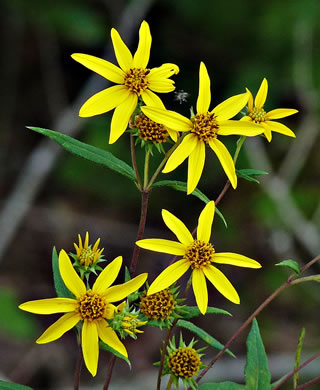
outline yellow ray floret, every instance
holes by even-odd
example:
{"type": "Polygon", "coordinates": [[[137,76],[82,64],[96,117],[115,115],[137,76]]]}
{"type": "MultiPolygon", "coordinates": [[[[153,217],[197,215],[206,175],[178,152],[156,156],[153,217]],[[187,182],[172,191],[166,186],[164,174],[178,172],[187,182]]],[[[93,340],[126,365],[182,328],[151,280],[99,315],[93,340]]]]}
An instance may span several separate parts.
{"type": "Polygon", "coordinates": [[[215,205],[211,200],[204,208],[200,215],[198,222],[197,235],[197,239],[194,239],[189,231],[182,221],[166,210],[161,211],[165,223],[170,230],[175,234],[179,242],[161,239],[146,239],[137,241],[137,245],[142,248],[154,251],[159,252],[182,256],[182,258],[166,268],[154,281],[150,286],[148,292],[148,296],[156,293],[167,288],[175,282],[185,273],[191,268],[192,272],[192,285],[198,307],[201,313],[205,315],[208,304],[208,294],[207,290],[206,279],[210,281],[221,294],[234,303],[238,304],[240,301],[238,294],[230,282],[219,269],[214,266],[214,264],[228,264],[240,267],[255,268],[260,268],[261,266],[258,262],[245,256],[233,253],[216,253],[210,242],[212,224],[214,219],[215,205]]]}

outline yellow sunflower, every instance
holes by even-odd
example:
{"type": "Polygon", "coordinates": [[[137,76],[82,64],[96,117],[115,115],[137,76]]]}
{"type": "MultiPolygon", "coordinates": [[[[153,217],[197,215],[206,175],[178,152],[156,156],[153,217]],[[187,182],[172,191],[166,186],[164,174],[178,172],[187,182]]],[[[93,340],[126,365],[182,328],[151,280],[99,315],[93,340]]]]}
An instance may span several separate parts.
{"type": "Polygon", "coordinates": [[[208,295],[206,282],[206,278],[210,281],[221,294],[234,303],[239,304],[240,300],[236,291],[230,282],[221,271],[216,268],[213,264],[227,264],[241,267],[254,268],[260,268],[261,266],[258,262],[243,255],[232,253],[216,253],[214,247],[209,243],[211,234],[211,230],[215,209],[214,201],[210,201],[204,208],[200,215],[198,222],[197,237],[195,240],[182,221],[166,210],[162,210],[162,216],[166,225],[178,238],[179,242],[163,239],[147,239],[141,240],[136,243],[139,247],[150,250],[180,256],[182,256],[182,258],[166,268],[151,284],[147,294],[151,295],[167,288],[180,278],[191,266],[192,272],[192,285],[198,307],[201,313],[205,315],[208,304],[208,295]]]}
{"type": "Polygon", "coordinates": [[[66,332],[82,321],[81,342],[85,364],[92,375],[96,376],[99,353],[99,338],[105,343],[123,355],[128,356],[125,347],[116,334],[108,325],[107,319],[112,319],[116,308],[111,302],[120,301],[137,290],[143,285],[147,278],[147,274],[144,273],[123,284],[117,285],[110,287],[118,275],[122,264],[122,257],[120,256],[113,260],[100,274],[93,285],[92,289],[87,289],[85,285],[74,269],[68,256],[64,250],[61,250],[59,257],[59,268],[61,276],[66,286],[75,297],[74,299],[66,298],[54,298],[31,301],[21,304],[18,308],[32,313],[43,314],[66,313],[43,333],[36,341],[39,345],[53,341],[59,338],[66,332]]]}
{"type": "Polygon", "coordinates": [[[212,111],[208,111],[211,102],[210,79],[205,65],[202,61],[200,65],[199,84],[199,91],[197,103],[197,114],[189,119],[173,111],[165,110],[158,107],[145,106],[140,109],[151,119],[156,122],[178,131],[189,132],[168,160],[163,170],[164,173],[171,172],[178,166],[188,157],[188,173],[187,194],[192,193],[199,181],[203,170],[205,159],[205,146],[208,145],[214,152],[217,156],[233,187],[236,188],[237,184],[237,178],[233,160],[229,152],[222,142],[218,138],[218,136],[235,135],[255,136],[262,133],[264,130],[253,122],[242,122],[229,119],[235,116],[247,104],[249,96],[248,92],[231,97],[215,107],[212,111]]]}
{"type": "Polygon", "coordinates": [[[272,131],[280,133],[286,135],[290,137],[296,137],[293,131],[286,126],[281,123],[272,120],[283,118],[294,114],[299,111],[295,109],[290,109],[282,108],[276,109],[266,112],[263,107],[265,103],[267,95],[268,89],[268,81],[264,78],[259,89],[254,101],[251,91],[247,90],[249,94],[248,107],[248,115],[243,117],[241,120],[246,121],[250,121],[254,123],[259,124],[264,129],[264,133],[268,141],[271,142],[272,136],[272,131]]]}
{"type": "Polygon", "coordinates": [[[109,143],[111,144],[117,141],[127,128],[129,120],[137,105],[140,96],[146,105],[155,105],[159,104],[160,98],[153,92],[166,93],[175,90],[174,82],[169,77],[180,72],[177,65],[169,63],[164,64],[158,68],[148,69],[147,65],[149,61],[151,44],[152,40],[148,23],[143,21],[140,28],[139,35],[139,42],[137,50],[133,57],[131,53],[121,38],[118,32],[113,28],[111,31],[111,37],[116,57],[120,67],[100,58],[89,55],[76,53],[72,55],[72,58],[94,72],[119,85],[112,86],[94,95],[86,101],[80,110],[79,116],[84,117],[89,117],[107,112],[115,108],[111,124],[109,143]]]}

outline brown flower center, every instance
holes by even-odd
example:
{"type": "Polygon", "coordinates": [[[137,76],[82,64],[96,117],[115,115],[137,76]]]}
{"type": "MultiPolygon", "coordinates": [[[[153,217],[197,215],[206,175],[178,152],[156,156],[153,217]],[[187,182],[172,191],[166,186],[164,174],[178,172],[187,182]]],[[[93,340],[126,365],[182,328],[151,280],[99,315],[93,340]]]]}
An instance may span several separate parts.
{"type": "Polygon", "coordinates": [[[131,68],[126,74],[124,78],[124,84],[130,91],[139,95],[147,89],[148,85],[148,80],[147,76],[150,72],[150,70],[148,69],[135,68],[131,68]]]}
{"type": "Polygon", "coordinates": [[[178,349],[171,353],[168,360],[168,364],[171,370],[175,376],[187,379],[189,379],[196,375],[199,371],[201,364],[201,360],[198,354],[195,349],[188,347],[179,347],[178,349]]]}
{"type": "Polygon", "coordinates": [[[140,305],[140,310],[147,318],[152,319],[158,320],[159,319],[163,321],[166,319],[169,319],[176,305],[176,302],[173,295],[169,289],[165,289],[157,293],[147,296],[146,292],[142,295],[140,305]]]}
{"type": "Polygon", "coordinates": [[[194,269],[198,269],[210,264],[213,259],[215,251],[211,244],[201,240],[195,240],[187,249],[185,254],[184,259],[188,260],[193,270],[194,269]]]}
{"type": "Polygon", "coordinates": [[[266,113],[264,109],[262,108],[260,108],[254,107],[250,113],[249,112],[249,117],[256,123],[258,123],[266,121],[266,113]]]}
{"type": "Polygon", "coordinates": [[[166,142],[166,140],[169,134],[165,127],[161,124],[155,122],[150,119],[145,115],[141,114],[135,118],[134,126],[138,129],[138,131],[140,138],[146,141],[150,141],[155,144],[166,142]]]}
{"type": "Polygon", "coordinates": [[[103,297],[96,293],[90,290],[88,290],[85,294],[81,295],[78,300],[78,311],[82,319],[91,321],[102,318],[104,317],[105,311],[107,304],[103,297]]]}
{"type": "Polygon", "coordinates": [[[199,139],[207,143],[216,138],[217,138],[219,127],[219,125],[216,119],[216,117],[214,113],[208,113],[210,112],[203,114],[197,114],[193,119],[193,128],[191,132],[197,135],[199,139]]]}

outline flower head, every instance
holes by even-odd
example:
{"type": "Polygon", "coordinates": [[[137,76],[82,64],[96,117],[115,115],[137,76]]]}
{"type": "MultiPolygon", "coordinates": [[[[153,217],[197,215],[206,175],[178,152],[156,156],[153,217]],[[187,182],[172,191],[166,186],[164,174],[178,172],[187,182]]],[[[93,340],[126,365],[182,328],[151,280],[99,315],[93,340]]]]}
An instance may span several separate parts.
{"type": "Polygon", "coordinates": [[[204,167],[205,157],[205,146],[208,145],[214,152],[217,156],[233,187],[236,188],[237,184],[237,178],[233,160],[227,149],[217,137],[228,135],[237,135],[256,136],[264,131],[254,123],[229,120],[233,117],[247,104],[249,96],[248,92],[234,96],[226,100],[217,106],[211,111],[208,110],[211,102],[210,79],[206,67],[202,61],[200,65],[199,82],[199,92],[197,102],[197,113],[189,119],[175,112],[156,107],[147,106],[140,109],[151,119],[168,127],[177,131],[188,132],[181,143],[169,158],[163,170],[164,174],[170,172],[180,165],[188,157],[188,175],[187,194],[192,193],[199,181],[204,167]]]}
{"type": "Polygon", "coordinates": [[[264,78],[261,84],[257,94],[254,101],[252,94],[248,89],[249,94],[248,107],[248,115],[244,117],[240,120],[250,121],[259,125],[264,129],[264,133],[269,142],[271,141],[272,137],[272,131],[274,131],[291,137],[295,137],[295,135],[291,129],[281,123],[273,121],[274,119],[278,119],[286,117],[294,114],[299,111],[295,109],[289,109],[281,108],[266,112],[263,107],[265,103],[267,95],[268,89],[268,81],[264,78]]]}
{"type": "Polygon", "coordinates": [[[147,277],[146,272],[123,284],[117,285],[110,287],[118,275],[122,264],[122,257],[120,256],[115,259],[101,272],[93,285],[92,289],[87,289],[84,283],[80,278],[74,269],[68,256],[64,250],[61,250],[59,257],[59,268],[61,276],[66,286],[74,296],[74,299],[66,298],[55,298],[32,301],[21,304],[19,308],[26,311],[38,314],[43,314],[66,313],[52,325],[35,341],[40,344],[51,342],[59,338],[67,331],[75,326],[80,322],[82,323],[81,338],[81,343],[85,364],[92,375],[96,376],[99,353],[99,338],[105,343],[123,355],[127,357],[127,352],[125,347],[119,339],[114,330],[109,327],[107,320],[113,318],[116,307],[112,303],[123,299],[143,285],[147,277]]]}
{"type": "Polygon", "coordinates": [[[90,233],[86,232],[85,240],[83,245],[82,240],[80,234],[78,236],[79,244],[74,243],[74,247],[75,247],[78,260],[80,264],[80,265],[88,267],[96,263],[100,257],[104,249],[104,248],[100,249],[98,248],[100,243],[100,239],[99,237],[92,248],[89,244],[89,234],[90,233]]]}
{"type": "Polygon", "coordinates": [[[147,65],[149,61],[151,44],[152,40],[148,23],[143,21],[140,28],[139,35],[139,44],[136,52],[133,56],[115,29],[111,29],[111,37],[119,67],[105,60],[89,55],[76,53],[71,57],[86,67],[118,85],[113,86],[97,93],[87,100],[81,108],[79,115],[82,117],[89,117],[107,112],[115,108],[111,124],[109,144],[113,144],[124,133],[128,125],[129,120],[137,105],[140,96],[145,104],[158,105],[161,100],[154,92],[166,93],[175,90],[174,83],[169,77],[179,72],[179,68],[174,64],[167,63],[157,68],[149,69],[147,65]]]}
{"type": "Polygon", "coordinates": [[[179,242],[163,239],[145,239],[136,242],[138,246],[148,250],[182,256],[182,258],[166,268],[152,283],[148,291],[148,295],[154,294],[170,286],[191,268],[192,272],[192,285],[198,307],[201,313],[205,315],[208,304],[208,295],[206,282],[206,278],[210,281],[221,294],[234,303],[238,304],[240,301],[238,294],[230,282],[219,269],[212,264],[228,264],[241,267],[256,268],[262,267],[258,262],[245,256],[233,253],[216,253],[214,248],[210,242],[211,230],[215,209],[214,201],[210,201],[204,208],[199,217],[196,240],[191,234],[182,221],[166,210],[162,210],[162,216],[164,221],[167,226],[178,238],[179,242]]]}

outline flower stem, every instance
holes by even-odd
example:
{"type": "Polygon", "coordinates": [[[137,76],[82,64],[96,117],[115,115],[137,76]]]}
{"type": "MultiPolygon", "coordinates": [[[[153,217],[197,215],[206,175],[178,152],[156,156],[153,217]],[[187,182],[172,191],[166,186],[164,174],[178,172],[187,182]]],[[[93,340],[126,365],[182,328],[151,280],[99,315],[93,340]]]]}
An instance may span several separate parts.
{"type": "Polygon", "coordinates": [[[150,156],[150,152],[151,151],[147,150],[145,156],[144,173],[144,182],[143,189],[146,189],[148,185],[149,166],[150,156]]]}
{"type": "Polygon", "coordinates": [[[111,355],[113,356],[110,358],[108,371],[106,379],[103,390],[108,390],[111,379],[114,366],[115,365],[116,357],[115,355],[111,355]]]}
{"type": "Polygon", "coordinates": [[[131,153],[132,165],[136,176],[138,189],[140,190],[142,189],[142,185],[138,169],[136,159],[135,148],[135,144],[134,137],[131,133],[130,138],[130,145],[131,153]]]}
{"type": "Polygon", "coordinates": [[[74,390],[79,390],[80,380],[81,370],[83,361],[83,357],[81,345],[79,345],[79,355],[75,371],[74,380],[74,390]]]}
{"type": "Polygon", "coordinates": [[[314,379],[307,382],[297,387],[296,390],[302,390],[312,386],[315,384],[320,383],[320,377],[316,377],[318,378],[314,378],[314,379]]]}
{"type": "Polygon", "coordinates": [[[171,375],[168,382],[166,389],[166,390],[170,390],[173,382],[173,375],[171,375]]]}

